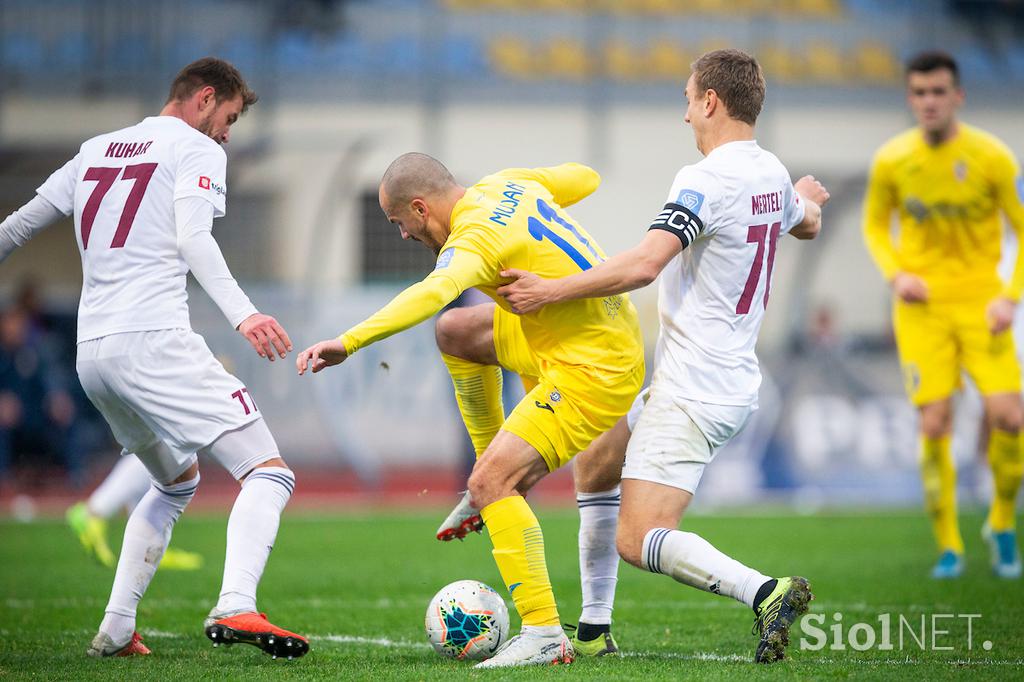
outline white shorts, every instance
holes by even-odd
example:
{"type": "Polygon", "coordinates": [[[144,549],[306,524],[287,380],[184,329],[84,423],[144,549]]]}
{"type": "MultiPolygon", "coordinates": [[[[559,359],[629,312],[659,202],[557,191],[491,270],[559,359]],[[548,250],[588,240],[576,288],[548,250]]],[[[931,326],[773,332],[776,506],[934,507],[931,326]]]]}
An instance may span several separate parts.
{"type": "Polygon", "coordinates": [[[727,442],[740,431],[756,408],[752,405],[741,406],[719,405],[683,399],[663,394],[652,395],[646,388],[637,398],[626,418],[632,432],[627,448],[622,478],[644,480],[682,489],[694,494],[706,466],[713,459],[716,449],[727,442]]]}
{"type": "MultiPolygon", "coordinates": [[[[78,344],[77,369],[83,389],[110,426],[116,439],[127,452],[138,453],[155,477],[165,477],[178,468],[178,474],[186,470],[197,452],[217,441],[222,435],[262,419],[245,386],[218,362],[201,337],[190,330],[170,329],[155,331],[119,333],[78,344]],[[154,471],[153,453],[160,450],[158,471],[154,471]],[[157,448],[160,441],[166,448],[157,448]]],[[[240,467],[243,462],[221,462],[230,470],[240,467]]],[[[251,452],[238,454],[250,460],[257,456],[251,452]]],[[[262,450],[269,447],[261,436],[262,450]]]]}

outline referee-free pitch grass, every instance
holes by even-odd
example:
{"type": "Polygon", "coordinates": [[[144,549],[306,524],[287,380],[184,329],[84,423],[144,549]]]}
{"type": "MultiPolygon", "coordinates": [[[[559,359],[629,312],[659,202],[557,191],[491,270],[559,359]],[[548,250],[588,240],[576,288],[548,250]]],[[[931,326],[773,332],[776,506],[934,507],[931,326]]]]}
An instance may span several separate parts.
{"type": "MultiPolygon", "coordinates": [[[[924,514],[901,511],[800,516],[755,510],[686,518],[683,528],[698,533],[735,558],[774,575],[797,573],[809,577],[816,596],[810,611],[825,616],[820,627],[829,639],[821,650],[800,650],[800,631],[794,632],[790,660],[767,668],[750,663],[757,640],[750,633],[752,612],[730,599],[700,592],[622,564],[614,629],[624,657],[578,661],[570,666],[503,671],[474,671],[469,664],[440,658],[427,644],[422,625],[427,602],[441,586],[456,579],[477,578],[504,592],[485,535],[442,545],[432,535],[447,509],[323,515],[287,511],[259,593],[260,606],[275,623],[310,636],[312,653],[297,661],[273,660],[253,647],[212,648],[201,625],[219,590],[226,517],[186,513],[175,530],[174,545],[204,553],[204,569],[193,573],[158,572],[140,608],[138,625],[154,655],[144,658],[92,660],[84,652],[101,618],[113,575],[85,557],[64,524],[53,519],[24,524],[0,520],[0,679],[161,679],[165,680],[392,679],[716,679],[835,678],[844,677],[942,679],[965,675],[988,679],[1024,678],[1024,583],[991,578],[979,533],[983,518],[975,513],[961,520],[969,550],[966,576],[956,582],[936,582],[925,577],[935,554],[924,514]],[[856,641],[863,646],[871,628],[876,646],[861,652],[850,647],[848,637],[856,623],[856,641]],[[891,650],[879,650],[884,619],[889,618],[891,650]],[[834,649],[834,625],[842,626],[841,648],[834,649]]],[[[538,509],[546,540],[548,564],[563,620],[575,621],[580,609],[575,510],[538,509]]],[[[116,544],[120,528],[111,530],[116,544]]]]}

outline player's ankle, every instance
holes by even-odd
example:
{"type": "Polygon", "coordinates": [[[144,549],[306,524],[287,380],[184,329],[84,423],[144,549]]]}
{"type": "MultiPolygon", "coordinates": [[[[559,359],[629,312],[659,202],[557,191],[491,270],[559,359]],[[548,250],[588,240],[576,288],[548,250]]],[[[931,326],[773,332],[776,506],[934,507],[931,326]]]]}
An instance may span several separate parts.
{"type": "Polygon", "coordinates": [[[611,624],[593,624],[580,621],[577,629],[576,636],[579,641],[585,642],[594,640],[606,633],[610,632],[611,628],[611,624]]]}
{"type": "Polygon", "coordinates": [[[523,633],[528,634],[526,633],[547,637],[554,636],[562,633],[561,627],[558,625],[526,625],[524,624],[522,628],[523,633]]]}
{"type": "Polygon", "coordinates": [[[754,600],[754,609],[756,613],[758,607],[772,592],[776,587],[778,583],[778,580],[773,578],[761,585],[756,594],[754,600]]]}
{"type": "Polygon", "coordinates": [[[120,645],[129,643],[136,626],[135,618],[107,611],[100,625],[100,631],[106,633],[113,643],[120,645]]]}

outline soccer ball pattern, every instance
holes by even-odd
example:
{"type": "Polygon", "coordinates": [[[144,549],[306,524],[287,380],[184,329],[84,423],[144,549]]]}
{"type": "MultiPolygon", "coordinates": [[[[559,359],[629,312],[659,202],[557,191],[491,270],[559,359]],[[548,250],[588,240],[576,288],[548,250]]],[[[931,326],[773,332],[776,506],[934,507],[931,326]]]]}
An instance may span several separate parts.
{"type": "Polygon", "coordinates": [[[505,602],[497,592],[485,584],[471,580],[462,580],[447,585],[436,594],[428,606],[425,621],[427,635],[436,651],[443,656],[465,660],[483,660],[492,656],[507,639],[509,630],[509,617],[505,602]]]}

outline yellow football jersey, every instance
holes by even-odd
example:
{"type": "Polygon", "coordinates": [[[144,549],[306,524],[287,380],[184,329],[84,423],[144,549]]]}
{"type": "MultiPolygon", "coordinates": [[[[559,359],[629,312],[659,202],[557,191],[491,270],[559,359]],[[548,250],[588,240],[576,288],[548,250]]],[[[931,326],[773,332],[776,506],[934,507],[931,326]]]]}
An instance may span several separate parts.
{"type": "Polygon", "coordinates": [[[1002,245],[1001,210],[1019,237],[1024,230],[1024,189],[1020,167],[1010,150],[996,137],[961,122],[956,136],[937,146],[929,145],[916,127],[891,139],[878,150],[872,166],[864,206],[864,236],[872,256],[887,280],[902,271],[923,277],[931,300],[942,301],[989,299],[1001,293],[1017,300],[1024,285],[1024,248],[1019,249],[1011,282],[1001,283],[997,271],[1002,245]],[[898,240],[894,242],[890,229],[893,210],[899,214],[898,240]]]}
{"type": "MultiPolygon", "coordinates": [[[[452,211],[450,235],[440,251],[435,269],[425,279],[406,290],[374,316],[340,336],[350,354],[361,347],[427,319],[469,287],[477,287],[507,310],[507,303],[495,290],[507,281],[498,274],[508,268],[527,270],[545,278],[560,278],[589,268],[607,258],[596,241],[563,210],[592,193],[601,181],[598,173],[586,166],[570,163],[550,168],[504,170],[488,176],[469,188],[452,211]]],[[[599,380],[618,376],[643,362],[643,348],[636,310],[626,294],[598,299],[584,299],[551,305],[521,317],[523,332],[545,376],[557,383],[562,379],[579,379],[580,372],[599,380]]]]}

